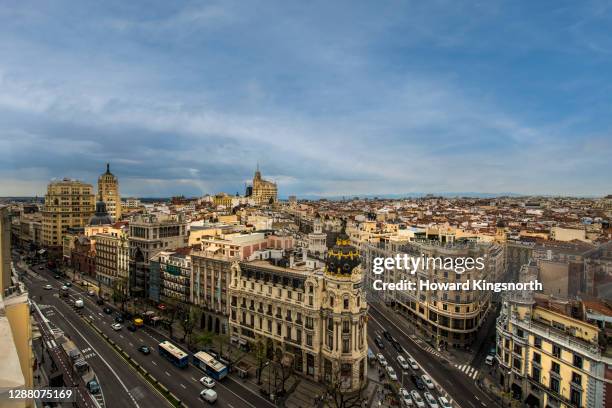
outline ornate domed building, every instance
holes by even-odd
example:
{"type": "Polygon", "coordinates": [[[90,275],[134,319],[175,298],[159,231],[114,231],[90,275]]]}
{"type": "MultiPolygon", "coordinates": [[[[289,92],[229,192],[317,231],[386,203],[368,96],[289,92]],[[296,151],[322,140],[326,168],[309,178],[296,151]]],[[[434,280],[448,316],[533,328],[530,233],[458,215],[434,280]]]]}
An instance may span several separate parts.
{"type": "Polygon", "coordinates": [[[109,225],[113,224],[113,218],[109,214],[107,210],[106,203],[102,199],[101,195],[99,195],[99,199],[96,204],[96,208],[94,216],[90,219],[88,225],[91,226],[105,225],[109,225]]]}

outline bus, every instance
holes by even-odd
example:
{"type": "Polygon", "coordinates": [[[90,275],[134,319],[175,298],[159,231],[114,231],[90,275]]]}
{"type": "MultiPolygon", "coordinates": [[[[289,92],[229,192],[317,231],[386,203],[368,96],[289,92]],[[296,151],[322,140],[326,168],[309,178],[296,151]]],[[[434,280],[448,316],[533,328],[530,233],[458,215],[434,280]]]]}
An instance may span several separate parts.
{"type": "Polygon", "coordinates": [[[221,363],[212,356],[204,351],[200,351],[193,355],[193,364],[205,372],[214,379],[218,381],[227,376],[228,372],[227,366],[221,363]]]}
{"type": "Polygon", "coordinates": [[[188,364],[188,354],[183,351],[173,344],[168,341],[164,341],[159,344],[158,349],[160,355],[164,357],[171,362],[176,366],[180,368],[185,368],[188,364]]]}

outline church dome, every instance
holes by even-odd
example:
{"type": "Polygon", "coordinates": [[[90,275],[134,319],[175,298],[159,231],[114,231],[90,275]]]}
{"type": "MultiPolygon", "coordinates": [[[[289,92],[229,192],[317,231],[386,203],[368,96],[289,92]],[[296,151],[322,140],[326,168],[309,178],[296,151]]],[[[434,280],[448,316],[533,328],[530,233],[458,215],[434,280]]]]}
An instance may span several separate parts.
{"type": "Polygon", "coordinates": [[[106,204],[100,197],[96,204],[96,210],[94,215],[89,221],[89,225],[108,225],[113,224],[113,220],[111,216],[107,212],[106,204]]]}
{"type": "Polygon", "coordinates": [[[345,224],[343,224],[342,230],[336,240],[336,244],[328,250],[328,255],[326,261],[326,272],[332,274],[345,275],[350,276],[355,268],[361,263],[359,251],[355,247],[350,244],[350,240],[345,231],[345,224]]]}

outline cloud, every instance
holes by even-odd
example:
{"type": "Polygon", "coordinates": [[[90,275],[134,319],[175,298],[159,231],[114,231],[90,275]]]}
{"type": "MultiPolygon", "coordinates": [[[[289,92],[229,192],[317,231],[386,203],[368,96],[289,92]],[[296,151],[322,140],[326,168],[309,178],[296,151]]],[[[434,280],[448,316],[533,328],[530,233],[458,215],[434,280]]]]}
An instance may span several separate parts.
{"type": "Polygon", "coordinates": [[[606,11],[556,10],[553,22],[544,20],[539,9],[521,9],[510,3],[472,5],[441,1],[375,7],[352,3],[326,3],[244,6],[238,3],[165,3],[145,9],[119,2],[105,9],[94,3],[79,2],[66,14],[66,3],[49,4],[32,12],[25,3],[0,13],[0,194],[43,194],[47,179],[66,176],[94,182],[107,161],[119,177],[123,194],[151,196],[241,191],[259,161],[265,176],[279,182],[281,194],[344,195],[453,191],[590,194],[604,194],[610,191],[610,135],[608,57],[583,46],[585,39],[597,39],[594,29],[578,23],[573,30],[566,27],[577,21],[605,21],[606,11]],[[558,39],[570,39],[562,50],[558,39]]]}

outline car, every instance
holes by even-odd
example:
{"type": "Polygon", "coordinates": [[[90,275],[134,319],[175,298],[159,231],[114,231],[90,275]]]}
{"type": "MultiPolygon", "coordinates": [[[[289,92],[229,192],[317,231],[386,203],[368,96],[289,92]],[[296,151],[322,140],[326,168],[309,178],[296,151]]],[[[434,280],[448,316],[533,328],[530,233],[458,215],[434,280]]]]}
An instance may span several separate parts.
{"type": "Polygon", "coordinates": [[[137,329],[137,327],[133,324],[131,324],[127,326],[127,329],[131,332],[135,332],[137,329]]]}
{"type": "Polygon", "coordinates": [[[397,376],[395,372],[395,371],[391,365],[387,365],[386,368],[388,374],[390,379],[396,381],[397,381],[397,376]]]}
{"type": "Polygon", "coordinates": [[[384,344],[381,337],[377,335],[375,338],[375,342],[380,349],[384,349],[384,344]]]}
{"type": "Polygon", "coordinates": [[[53,277],[56,279],[60,279],[61,277],[61,276],[57,274],[53,277]]]}
{"type": "Polygon", "coordinates": [[[205,386],[209,388],[213,388],[215,385],[215,381],[211,378],[207,376],[204,376],[200,378],[199,382],[205,386]]]}
{"type": "Polygon", "coordinates": [[[383,335],[387,340],[391,342],[393,341],[393,337],[391,335],[387,330],[383,330],[383,335]]]}
{"type": "Polygon", "coordinates": [[[112,314],[112,309],[109,307],[104,307],[103,309],[104,313],[108,314],[112,314]]]}
{"type": "Polygon", "coordinates": [[[424,393],[424,398],[429,408],[439,408],[439,406],[436,400],[431,393],[427,392],[424,393]]]}
{"type": "Polygon", "coordinates": [[[415,374],[413,374],[412,373],[411,378],[417,389],[422,390],[426,389],[425,385],[419,376],[415,374]]]}
{"type": "Polygon", "coordinates": [[[485,364],[492,366],[493,365],[495,360],[493,355],[487,355],[487,357],[485,359],[485,364]]]}
{"type": "Polygon", "coordinates": [[[87,388],[91,394],[98,394],[100,391],[100,387],[97,381],[95,380],[91,380],[86,384],[87,388]]]}
{"type": "Polygon", "coordinates": [[[44,289],[47,290],[51,290],[52,288],[53,287],[49,284],[48,284],[44,286],[44,289]]]}
{"type": "Polygon", "coordinates": [[[381,366],[385,367],[387,366],[387,362],[384,356],[380,353],[377,354],[377,359],[381,366]]]}
{"type": "Polygon", "coordinates": [[[44,270],[44,266],[38,266],[38,268],[36,269],[40,270],[44,270]]]}
{"type": "Polygon", "coordinates": [[[400,388],[398,393],[400,401],[403,407],[410,407],[414,405],[412,399],[408,390],[404,388],[400,388]]]}
{"type": "Polygon", "coordinates": [[[398,363],[401,367],[403,370],[407,370],[411,367],[410,366],[406,360],[402,355],[398,355],[397,358],[398,363]]]}
{"type": "Polygon", "coordinates": [[[403,348],[402,347],[398,341],[394,339],[393,343],[392,341],[392,346],[397,350],[395,351],[401,352],[399,353],[403,352],[403,348]]]}
{"type": "Polygon", "coordinates": [[[95,291],[91,290],[90,290],[87,292],[89,296],[93,296],[95,295],[95,291]]]}
{"type": "Polygon", "coordinates": [[[62,285],[61,288],[61,290],[66,291],[68,290],[68,287],[66,285],[62,285]]]}
{"type": "Polygon", "coordinates": [[[71,282],[65,282],[65,286],[70,287],[72,286],[71,282]]]}
{"type": "Polygon", "coordinates": [[[115,317],[114,321],[118,323],[122,323],[124,322],[124,318],[119,314],[118,313],[115,317]]]}
{"type": "Polygon", "coordinates": [[[410,366],[413,370],[418,370],[419,368],[419,366],[417,362],[410,356],[409,355],[408,359],[407,359],[410,366]]]}
{"type": "Polygon", "coordinates": [[[105,304],[104,303],[104,299],[100,298],[99,297],[96,301],[96,304],[101,305],[105,304]]]}
{"type": "Polygon", "coordinates": [[[446,397],[441,396],[441,397],[438,398],[439,402],[440,408],[452,408],[452,406],[449,401],[446,397]]]}
{"type": "Polygon", "coordinates": [[[432,390],[436,387],[435,386],[433,382],[429,376],[425,374],[424,373],[421,377],[422,380],[425,385],[428,389],[432,390]]]}
{"type": "Polygon", "coordinates": [[[215,403],[217,399],[217,393],[213,390],[209,388],[205,389],[200,392],[200,398],[201,398],[211,404],[215,403]]]}
{"type": "Polygon", "coordinates": [[[118,323],[115,323],[110,326],[114,329],[113,330],[117,331],[121,330],[122,326],[122,325],[118,323]]]}
{"type": "Polygon", "coordinates": [[[417,408],[425,408],[426,406],[424,401],[418,391],[414,390],[412,390],[410,394],[414,403],[417,408]]]}
{"type": "Polygon", "coordinates": [[[149,355],[151,353],[151,349],[147,346],[145,345],[138,347],[138,351],[145,355],[149,355]]]}

